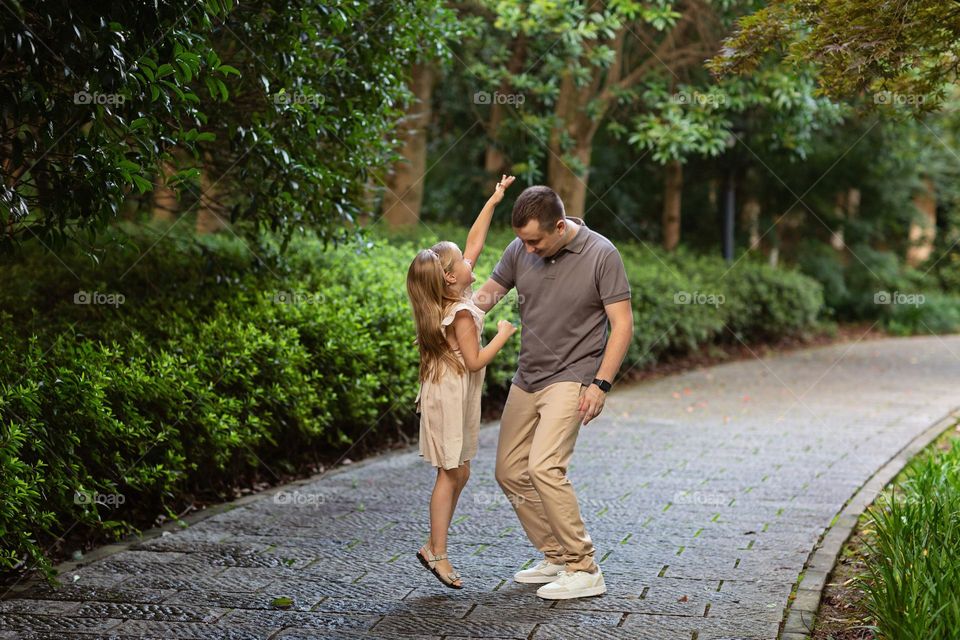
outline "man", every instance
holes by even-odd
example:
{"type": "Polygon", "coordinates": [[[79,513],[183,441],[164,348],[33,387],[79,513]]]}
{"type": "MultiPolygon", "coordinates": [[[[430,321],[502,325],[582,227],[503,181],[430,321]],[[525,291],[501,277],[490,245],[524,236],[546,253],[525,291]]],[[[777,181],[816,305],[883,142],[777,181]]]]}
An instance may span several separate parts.
{"type": "Polygon", "coordinates": [[[598,595],[607,591],[601,570],[594,560],[595,550],[582,519],[574,490],[566,474],[581,424],[586,424],[602,412],[606,395],[631,342],[633,329],[630,289],[620,254],[609,240],[588,228],[581,219],[566,217],[561,199],[550,187],[533,186],[520,193],[512,212],[512,225],[517,236],[505,250],[490,279],[475,293],[474,302],[486,312],[512,288],[517,288],[522,326],[520,358],[502,416],[496,463],[496,478],[515,510],[528,538],[545,556],[538,565],[514,574],[517,582],[542,584],[536,595],[546,599],[567,599],[598,595]]]}

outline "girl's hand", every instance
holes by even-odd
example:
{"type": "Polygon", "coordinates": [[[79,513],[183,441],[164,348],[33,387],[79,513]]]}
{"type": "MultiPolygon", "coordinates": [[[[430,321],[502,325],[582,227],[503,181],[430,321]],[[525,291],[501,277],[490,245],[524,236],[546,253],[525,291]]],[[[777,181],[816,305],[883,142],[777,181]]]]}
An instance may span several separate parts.
{"type": "Polygon", "coordinates": [[[510,321],[506,320],[499,320],[498,323],[498,335],[504,335],[505,337],[509,337],[513,335],[517,330],[517,329],[510,321]]]}
{"type": "Polygon", "coordinates": [[[514,176],[508,176],[504,174],[501,179],[496,185],[494,194],[492,195],[490,199],[494,204],[498,204],[503,198],[505,190],[514,182],[515,178],[514,176]]]}

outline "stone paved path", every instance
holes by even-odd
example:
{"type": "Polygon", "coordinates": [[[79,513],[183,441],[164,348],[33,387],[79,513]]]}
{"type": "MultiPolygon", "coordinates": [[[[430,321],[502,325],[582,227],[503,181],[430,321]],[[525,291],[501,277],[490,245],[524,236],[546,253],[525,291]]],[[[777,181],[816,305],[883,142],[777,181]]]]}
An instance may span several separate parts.
{"type": "Polygon", "coordinates": [[[368,637],[603,638],[710,640],[725,638],[775,638],[789,593],[818,537],[854,491],[905,444],[960,403],[960,336],[884,340],[826,347],[774,358],[731,363],[614,391],[602,418],[583,429],[570,472],[610,590],[601,598],[551,603],[538,600],[534,587],[511,583],[512,572],[536,557],[492,476],[496,428],[483,429],[480,452],[451,532],[450,555],[466,579],[463,592],[448,591],[423,570],[413,555],[427,532],[426,506],[433,475],[413,451],[389,455],[298,485],[205,520],[181,532],[153,539],[75,571],[77,580],[55,592],[40,586],[0,603],[0,638],[130,638],[304,639],[368,637]],[[272,610],[272,598],[291,596],[292,610],[272,610]]]}

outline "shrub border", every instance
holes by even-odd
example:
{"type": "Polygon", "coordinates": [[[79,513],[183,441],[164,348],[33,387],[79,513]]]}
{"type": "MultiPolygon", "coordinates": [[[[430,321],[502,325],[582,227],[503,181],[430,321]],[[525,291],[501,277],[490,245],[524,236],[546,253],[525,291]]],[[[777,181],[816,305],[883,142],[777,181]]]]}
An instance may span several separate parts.
{"type": "Polygon", "coordinates": [[[879,469],[858,489],[834,518],[809,555],[795,589],[795,598],[788,602],[784,614],[784,620],[778,640],[810,640],[817,618],[817,613],[826,583],[833,571],[838,557],[857,525],[859,518],[889,484],[909,463],[912,459],[945,432],[960,424],[960,407],[956,407],[910,441],[879,469]]]}

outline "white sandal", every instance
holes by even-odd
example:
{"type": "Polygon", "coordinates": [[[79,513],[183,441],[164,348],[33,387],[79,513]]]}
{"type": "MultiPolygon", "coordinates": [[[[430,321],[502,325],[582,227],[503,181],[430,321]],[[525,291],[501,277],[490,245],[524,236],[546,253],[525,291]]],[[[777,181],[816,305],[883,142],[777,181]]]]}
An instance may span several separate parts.
{"type": "Polygon", "coordinates": [[[455,570],[447,574],[445,578],[440,572],[436,570],[435,565],[442,560],[448,559],[447,554],[434,555],[431,550],[425,545],[416,553],[418,559],[424,567],[433,573],[447,588],[462,589],[462,584],[458,585],[454,583],[461,579],[461,575],[455,570]]]}

